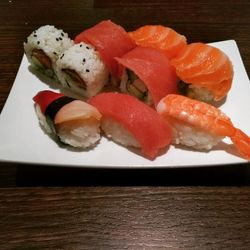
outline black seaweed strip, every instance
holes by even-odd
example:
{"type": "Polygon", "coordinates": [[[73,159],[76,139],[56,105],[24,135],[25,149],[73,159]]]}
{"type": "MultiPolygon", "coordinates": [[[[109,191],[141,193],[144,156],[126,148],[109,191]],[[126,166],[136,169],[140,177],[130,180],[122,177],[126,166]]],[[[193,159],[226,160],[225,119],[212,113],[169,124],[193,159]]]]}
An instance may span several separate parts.
{"type": "Polygon", "coordinates": [[[57,113],[62,107],[68,103],[72,102],[72,101],[76,99],[70,97],[64,96],[63,96],[59,98],[54,101],[50,104],[48,106],[45,111],[45,115],[47,116],[54,121],[54,119],[57,113]]]}

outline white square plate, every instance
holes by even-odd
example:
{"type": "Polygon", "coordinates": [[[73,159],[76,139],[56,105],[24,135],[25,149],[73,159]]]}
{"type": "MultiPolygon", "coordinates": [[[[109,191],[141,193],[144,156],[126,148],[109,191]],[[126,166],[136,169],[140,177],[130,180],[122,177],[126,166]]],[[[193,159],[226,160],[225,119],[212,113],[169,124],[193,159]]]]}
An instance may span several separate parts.
{"type": "MultiPolygon", "coordinates": [[[[16,162],[21,163],[79,167],[129,168],[134,167],[142,168],[159,167],[163,168],[193,166],[208,166],[229,164],[242,163],[247,161],[239,157],[233,146],[222,143],[217,146],[210,152],[201,152],[189,150],[183,148],[171,146],[167,152],[152,161],[145,158],[140,155],[133,152],[102,137],[100,142],[94,149],[87,151],[73,151],[66,148],[62,148],[48,136],[45,134],[39,125],[34,109],[32,97],[42,90],[49,89],[48,85],[40,80],[28,70],[29,63],[24,55],[11,91],[0,116],[0,161],[16,162]]],[[[211,44],[221,49],[229,56],[233,64],[235,73],[232,88],[229,93],[226,100],[220,107],[232,120],[234,125],[250,136],[250,101],[249,97],[250,93],[250,87],[249,80],[240,55],[236,42],[233,40],[219,42],[211,44]]],[[[227,139],[223,142],[230,143],[227,139]]]]}

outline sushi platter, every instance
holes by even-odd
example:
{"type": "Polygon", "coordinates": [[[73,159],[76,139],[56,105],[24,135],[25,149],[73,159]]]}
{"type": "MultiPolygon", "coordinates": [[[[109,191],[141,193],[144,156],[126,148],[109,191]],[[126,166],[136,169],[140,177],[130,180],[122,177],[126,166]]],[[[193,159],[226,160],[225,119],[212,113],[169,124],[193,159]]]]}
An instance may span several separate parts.
{"type": "MultiPolygon", "coordinates": [[[[60,166],[85,167],[112,168],[150,168],[154,167],[163,168],[171,168],[195,166],[199,167],[206,166],[243,163],[248,161],[239,156],[228,137],[217,145],[210,151],[199,151],[188,149],[184,146],[177,146],[171,145],[154,158],[150,159],[142,155],[139,149],[131,149],[113,142],[107,137],[102,136],[99,142],[93,148],[81,150],[59,144],[46,135],[38,121],[32,98],[40,91],[48,89],[57,91],[56,87],[49,85],[47,79],[39,78],[33,73],[26,56],[24,55],[14,83],[8,98],[0,116],[0,136],[1,140],[0,153],[0,160],[4,161],[31,164],[36,164],[60,166]]],[[[219,108],[230,117],[235,127],[239,128],[250,136],[250,122],[249,101],[250,85],[248,77],[244,67],[236,41],[230,40],[212,43],[211,45],[221,50],[228,55],[232,63],[234,70],[234,75],[232,87],[226,98],[218,104],[219,108]]]]}

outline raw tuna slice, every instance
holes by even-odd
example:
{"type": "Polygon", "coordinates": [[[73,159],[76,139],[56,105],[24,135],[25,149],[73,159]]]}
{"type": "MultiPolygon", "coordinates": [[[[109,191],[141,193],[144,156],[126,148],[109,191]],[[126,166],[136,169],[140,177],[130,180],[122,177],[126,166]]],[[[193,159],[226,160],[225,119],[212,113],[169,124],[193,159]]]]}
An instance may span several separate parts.
{"type": "Polygon", "coordinates": [[[116,60],[124,67],[132,71],[146,86],[153,100],[155,107],[161,99],[168,94],[172,94],[177,93],[177,84],[178,80],[175,69],[171,64],[167,56],[157,50],[152,48],[136,47],[136,48],[127,53],[120,58],[116,57],[116,60]]]}
{"type": "Polygon", "coordinates": [[[90,44],[94,46],[98,51],[102,59],[105,63],[113,77],[116,78],[118,77],[118,66],[116,61],[113,57],[120,57],[132,49],[136,46],[125,30],[120,26],[116,24],[109,20],[105,20],[86,30],[77,35],[74,39],[75,43],[85,42],[90,44]]]}
{"type": "Polygon", "coordinates": [[[97,95],[89,100],[89,103],[97,108],[102,115],[101,123],[103,128],[103,122],[107,119],[111,122],[109,128],[108,135],[106,130],[105,132],[107,136],[120,143],[126,146],[134,145],[129,143],[122,132],[128,131],[131,135],[132,139],[136,141],[143,154],[150,158],[155,158],[161,149],[166,148],[170,144],[172,136],[170,127],[168,125],[155,110],[132,96],[125,94],[111,92],[107,93],[102,93],[97,95]],[[113,126],[112,121],[120,126],[113,126]],[[115,128],[113,132],[110,128],[115,128]],[[115,139],[113,135],[115,135],[115,139]]]}

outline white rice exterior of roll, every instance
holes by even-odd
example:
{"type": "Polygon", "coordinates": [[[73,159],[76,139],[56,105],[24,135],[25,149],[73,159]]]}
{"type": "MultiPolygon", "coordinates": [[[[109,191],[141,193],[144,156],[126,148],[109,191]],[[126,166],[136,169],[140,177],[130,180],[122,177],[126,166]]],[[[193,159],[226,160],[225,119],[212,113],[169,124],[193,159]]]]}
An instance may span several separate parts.
{"type": "Polygon", "coordinates": [[[102,90],[104,86],[108,83],[109,76],[109,72],[107,68],[101,59],[99,54],[94,47],[88,44],[82,42],[71,47],[63,53],[56,63],[56,73],[59,80],[65,88],[69,89],[73,92],[81,96],[86,97],[91,97],[95,95],[102,90]],[[67,75],[62,69],[68,69],[73,70],[79,75],[86,85],[86,89],[70,81],[67,75]]]}
{"type": "Polygon", "coordinates": [[[178,122],[171,122],[171,126],[173,134],[173,136],[172,140],[173,144],[179,144],[194,148],[194,149],[201,150],[209,151],[223,139],[223,137],[217,136],[198,129],[197,129],[190,125],[185,124],[178,122]]]}
{"type": "MultiPolygon", "coordinates": [[[[35,49],[43,50],[44,53],[51,59],[52,65],[53,70],[55,70],[55,64],[59,57],[62,53],[73,45],[73,42],[63,30],[59,29],[52,25],[45,25],[32,32],[28,37],[26,42],[24,44],[24,50],[29,62],[34,66],[37,67],[37,65],[32,59],[32,51],[35,49]]],[[[47,75],[52,76],[50,75],[54,73],[48,70],[47,75]]]]}
{"type": "Polygon", "coordinates": [[[51,128],[48,124],[46,120],[46,118],[44,114],[42,112],[39,105],[37,104],[35,104],[35,108],[36,114],[38,118],[40,124],[47,134],[52,134],[53,132],[51,128]]]}
{"type": "Polygon", "coordinates": [[[129,131],[123,126],[119,123],[110,118],[102,118],[101,127],[107,137],[111,139],[119,144],[126,146],[130,146],[134,147],[139,148],[141,147],[139,143],[134,137],[130,131],[129,131]]]}

